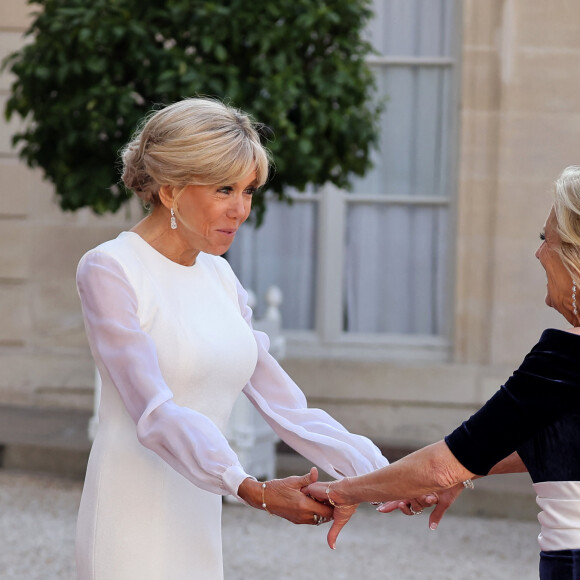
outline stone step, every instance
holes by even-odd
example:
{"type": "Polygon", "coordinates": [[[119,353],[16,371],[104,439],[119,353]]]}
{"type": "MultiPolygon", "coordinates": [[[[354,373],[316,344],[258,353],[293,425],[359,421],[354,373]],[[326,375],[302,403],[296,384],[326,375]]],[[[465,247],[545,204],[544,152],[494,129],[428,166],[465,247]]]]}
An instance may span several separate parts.
{"type": "Polygon", "coordinates": [[[0,405],[0,467],[7,469],[42,472],[82,479],[84,475],[91,444],[87,435],[87,426],[91,413],[86,411],[37,407],[13,406],[0,405]]]}

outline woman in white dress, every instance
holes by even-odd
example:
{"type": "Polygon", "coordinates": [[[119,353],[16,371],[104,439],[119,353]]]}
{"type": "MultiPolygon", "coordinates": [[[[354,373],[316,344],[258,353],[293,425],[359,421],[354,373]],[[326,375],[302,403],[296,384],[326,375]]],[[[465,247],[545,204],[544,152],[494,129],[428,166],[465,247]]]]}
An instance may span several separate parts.
{"type": "Polygon", "coordinates": [[[242,390],[282,440],[336,478],[365,474],[389,463],[366,437],[351,434],[322,410],[308,408],[304,395],[268,353],[268,336],[252,330],[247,295],[225,260],[219,257],[229,249],[238,228],[248,218],[253,193],[266,182],[269,161],[253,123],[246,114],[211,99],[182,100],[152,114],[123,151],[123,181],[151,208],[147,216],[130,230],[86,253],[79,263],[77,281],[90,347],[103,382],[98,428],[89,461],[77,525],[77,567],[79,580],[211,580],[223,578],[221,547],[221,495],[231,494],[240,501],[296,523],[317,524],[332,519],[333,510],[300,492],[318,477],[314,467],[309,474],[261,483],[245,472],[223,434],[232,406],[242,390]]]}

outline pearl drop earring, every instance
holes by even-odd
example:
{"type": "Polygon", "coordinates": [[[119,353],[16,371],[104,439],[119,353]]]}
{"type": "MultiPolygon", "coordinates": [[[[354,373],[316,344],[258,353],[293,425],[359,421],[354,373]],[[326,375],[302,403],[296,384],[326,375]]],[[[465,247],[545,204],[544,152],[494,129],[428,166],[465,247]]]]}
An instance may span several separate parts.
{"type": "Polygon", "coordinates": [[[170,211],[171,216],[170,221],[170,226],[172,230],[178,229],[177,228],[177,224],[173,208],[171,208],[170,211]]]}

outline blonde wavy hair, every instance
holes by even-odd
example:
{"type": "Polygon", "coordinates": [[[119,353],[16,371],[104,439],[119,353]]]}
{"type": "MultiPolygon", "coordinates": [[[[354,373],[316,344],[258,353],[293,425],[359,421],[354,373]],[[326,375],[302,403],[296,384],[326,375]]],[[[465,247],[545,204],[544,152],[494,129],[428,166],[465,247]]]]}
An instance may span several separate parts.
{"type": "Polygon", "coordinates": [[[565,168],[555,183],[555,190],[554,211],[556,219],[556,230],[560,238],[559,252],[563,263],[576,283],[580,282],[580,166],[570,166],[565,168]]]}
{"type": "Polygon", "coordinates": [[[233,183],[255,170],[257,177],[257,186],[263,185],[267,180],[270,161],[270,154],[260,141],[258,130],[260,126],[247,114],[216,100],[207,98],[186,98],[149,114],[140,125],[130,141],[121,152],[123,167],[122,179],[126,186],[147,204],[159,205],[159,187],[169,186],[181,189],[189,185],[213,185],[233,183]]]}

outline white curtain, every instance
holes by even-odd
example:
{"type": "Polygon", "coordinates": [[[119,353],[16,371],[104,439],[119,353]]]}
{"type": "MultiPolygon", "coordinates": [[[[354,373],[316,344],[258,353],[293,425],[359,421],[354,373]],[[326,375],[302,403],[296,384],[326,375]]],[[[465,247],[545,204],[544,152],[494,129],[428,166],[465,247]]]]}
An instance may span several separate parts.
{"type": "Polygon", "coordinates": [[[314,328],[317,212],[317,203],[301,201],[290,205],[283,203],[270,201],[263,225],[257,230],[250,224],[245,224],[238,233],[227,258],[244,287],[252,289],[258,298],[256,314],[261,315],[264,294],[271,285],[278,285],[283,291],[283,301],[281,310],[284,329],[309,330],[314,328]]]}
{"type": "Polygon", "coordinates": [[[452,47],[453,27],[457,25],[454,21],[455,11],[457,0],[373,0],[374,17],[368,28],[368,39],[380,54],[395,56],[445,56],[450,54],[452,47]]]}
{"type": "Polygon", "coordinates": [[[349,209],[347,220],[347,245],[345,271],[345,303],[344,330],[348,332],[438,335],[442,333],[445,303],[445,263],[447,259],[447,208],[435,207],[375,206],[356,205],[349,209]]]}
{"type": "MultiPolygon", "coordinates": [[[[439,335],[443,333],[449,258],[448,204],[415,203],[413,198],[450,198],[450,132],[452,125],[453,67],[409,64],[384,65],[378,64],[374,66],[379,96],[387,96],[386,108],[381,120],[381,138],[379,151],[374,156],[375,167],[365,178],[357,180],[347,206],[346,252],[345,256],[343,329],[348,332],[439,335]],[[384,196],[384,203],[356,203],[356,197],[362,194],[384,196]],[[395,204],[388,202],[393,196],[400,200],[395,204]],[[399,203],[407,197],[410,203],[399,203]]],[[[451,53],[451,36],[454,13],[454,0],[375,0],[375,18],[369,28],[369,39],[381,54],[391,57],[448,57],[451,53]]]]}

